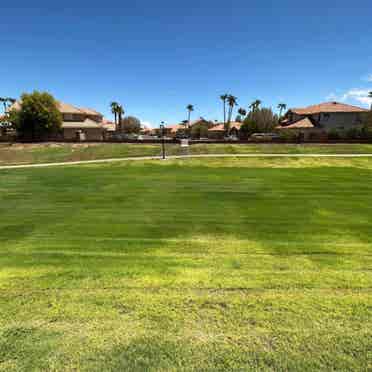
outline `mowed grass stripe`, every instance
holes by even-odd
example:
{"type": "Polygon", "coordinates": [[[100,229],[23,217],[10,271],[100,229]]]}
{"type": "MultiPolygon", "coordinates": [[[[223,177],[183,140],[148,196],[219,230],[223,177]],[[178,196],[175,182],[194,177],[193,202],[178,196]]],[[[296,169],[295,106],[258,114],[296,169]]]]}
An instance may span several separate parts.
{"type": "Polygon", "coordinates": [[[372,215],[372,160],[366,159],[212,159],[182,161],[123,163],[74,167],[3,171],[0,175],[0,370],[211,370],[367,370],[371,368],[370,347],[372,339],[372,241],[370,230],[372,215]]]}

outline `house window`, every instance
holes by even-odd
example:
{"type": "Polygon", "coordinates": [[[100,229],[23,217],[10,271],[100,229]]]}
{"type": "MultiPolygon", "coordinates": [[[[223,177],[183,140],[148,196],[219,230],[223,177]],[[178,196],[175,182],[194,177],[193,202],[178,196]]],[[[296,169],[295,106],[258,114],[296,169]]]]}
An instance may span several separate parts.
{"type": "Polygon", "coordinates": [[[74,115],[72,114],[64,114],[63,117],[64,120],[67,121],[73,121],[74,119],[74,115]]]}
{"type": "Polygon", "coordinates": [[[324,113],[323,116],[324,121],[328,121],[330,117],[330,114],[328,113],[324,113]]]}

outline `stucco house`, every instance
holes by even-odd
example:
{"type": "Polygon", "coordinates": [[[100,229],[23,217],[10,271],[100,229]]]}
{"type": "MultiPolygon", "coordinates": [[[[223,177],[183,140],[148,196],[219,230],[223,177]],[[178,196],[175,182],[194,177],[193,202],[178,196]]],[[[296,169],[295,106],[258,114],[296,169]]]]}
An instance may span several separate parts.
{"type": "Polygon", "coordinates": [[[327,102],[310,106],[303,108],[294,108],[289,110],[280,124],[277,129],[281,131],[285,130],[294,132],[300,132],[306,137],[316,133],[319,134],[328,132],[332,130],[338,130],[342,131],[361,126],[365,118],[368,114],[370,110],[355,106],[337,102],[327,102]]]}
{"type": "MultiPolygon", "coordinates": [[[[63,138],[69,140],[77,139],[86,140],[102,140],[106,129],[104,125],[104,119],[102,114],[90,108],[79,108],[70,104],[59,101],[57,101],[57,107],[62,115],[62,124],[63,138]]],[[[20,102],[18,101],[12,105],[10,109],[15,109],[16,110],[20,109],[20,102]]]]}
{"type": "MultiPolygon", "coordinates": [[[[208,129],[208,138],[213,139],[223,139],[225,136],[225,127],[223,123],[219,123],[208,129]]],[[[236,122],[231,122],[229,127],[230,127],[229,131],[228,136],[234,136],[239,137],[239,135],[240,129],[243,124],[244,123],[236,122]]]]}

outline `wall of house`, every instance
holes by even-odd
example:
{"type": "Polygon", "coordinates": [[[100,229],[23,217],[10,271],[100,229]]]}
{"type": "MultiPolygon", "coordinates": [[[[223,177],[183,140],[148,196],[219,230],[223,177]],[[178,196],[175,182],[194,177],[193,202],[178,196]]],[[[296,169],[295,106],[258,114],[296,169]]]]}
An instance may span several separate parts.
{"type": "Polygon", "coordinates": [[[69,140],[76,140],[77,138],[77,133],[80,129],[81,130],[85,133],[86,140],[89,141],[95,141],[99,140],[99,141],[103,139],[103,130],[100,128],[88,128],[84,129],[80,128],[64,128],[63,131],[63,138],[69,140]]]}
{"type": "Polygon", "coordinates": [[[349,129],[353,127],[358,127],[362,125],[364,119],[366,114],[362,113],[323,113],[310,116],[316,121],[326,130],[345,130],[349,129]]]}
{"type": "Polygon", "coordinates": [[[225,135],[224,131],[208,131],[208,138],[213,139],[223,139],[225,135]]]}

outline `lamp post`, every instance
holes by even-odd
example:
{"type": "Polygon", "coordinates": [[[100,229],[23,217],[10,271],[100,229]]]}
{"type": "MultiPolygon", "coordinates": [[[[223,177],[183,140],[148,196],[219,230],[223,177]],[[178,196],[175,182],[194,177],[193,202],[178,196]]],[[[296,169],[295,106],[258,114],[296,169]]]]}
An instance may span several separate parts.
{"type": "Polygon", "coordinates": [[[164,160],[166,159],[165,148],[165,124],[163,120],[160,125],[160,129],[162,141],[162,159],[164,160]]]}

